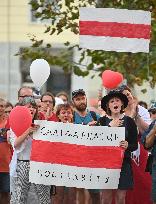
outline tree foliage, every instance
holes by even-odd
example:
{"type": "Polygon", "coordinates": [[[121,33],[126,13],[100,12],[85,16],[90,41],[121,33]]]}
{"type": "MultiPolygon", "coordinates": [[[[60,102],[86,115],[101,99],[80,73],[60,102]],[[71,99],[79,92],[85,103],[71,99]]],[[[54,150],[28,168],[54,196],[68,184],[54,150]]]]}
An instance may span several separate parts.
{"type": "Polygon", "coordinates": [[[91,70],[100,75],[104,70],[108,68],[112,70],[121,72],[127,80],[132,87],[134,83],[141,85],[144,80],[149,80],[152,87],[155,85],[156,81],[156,13],[156,0],[100,0],[95,2],[95,0],[77,0],[77,2],[74,0],[53,0],[49,1],[45,0],[31,0],[30,4],[34,13],[35,17],[40,19],[42,21],[45,19],[49,19],[50,23],[46,25],[45,33],[47,33],[52,36],[55,34],[59,35],[67,30],[71,31],[73,34],[78,35],[79,33],[78,18],[79,20],[79,7],[83,7],[90,6],[108,8],[118,8],[138,10],[144,10],[152,12],[152,28],[150,48],[150,53],[126,53],[108,52],[100,50],[99,51],[84,49],[79,48],[79,45],[70,45],[70,42],[66,42],[65,45],[68,50],[67,52],[63,51],[59,55],[55,56],[51,54],[50,50],[52,46],[51,44],[44,44],[43,40],[37,40],[36,36],[29,36],[32,42],[32,46],[23,50],[19,55],[25,59],[29,58],[33,60],[37,58],[43,58],[47,60],[50,64],[62,66],[65,72],[72,71],[77,75],[82,76],[87,76],[91,70]],[[80,53],[80,58],[78,63],[74,62],[71,58],[71,53],[72,49],[77,49],[80,53]],[[83,65],[83,62],[88,56],[90,60],[87,65],[83,65]]]}

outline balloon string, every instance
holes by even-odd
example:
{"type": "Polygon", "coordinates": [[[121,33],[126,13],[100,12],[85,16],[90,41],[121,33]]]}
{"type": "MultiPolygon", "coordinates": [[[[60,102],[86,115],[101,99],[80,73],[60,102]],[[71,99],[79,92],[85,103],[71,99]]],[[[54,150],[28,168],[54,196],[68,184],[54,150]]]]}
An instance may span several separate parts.
{"type": "Polygon", "coordinates": [[[36,94],[39,95],[40,95],[40,88],[36,88],[36,94]]]}

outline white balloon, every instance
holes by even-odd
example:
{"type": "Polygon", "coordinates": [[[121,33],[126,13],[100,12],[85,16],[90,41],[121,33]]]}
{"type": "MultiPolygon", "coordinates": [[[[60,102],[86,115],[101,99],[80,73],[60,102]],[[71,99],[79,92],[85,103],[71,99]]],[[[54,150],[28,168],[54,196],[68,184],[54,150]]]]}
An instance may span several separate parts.
{"type": "Polygon", "coordinates": [[[57,97],[55,97],[55,106],[62,104],[64,104],[63,100],[61,98],[57,97]]]}
{"type": "Polygon", "coordinates": [[[35,87],[40,89],[42,85],[46,82],[50,74],[50,67],[47,61],[43,59],[37,59],[33,61],[30,67],[30,76],[35,86],[35,87]]]}

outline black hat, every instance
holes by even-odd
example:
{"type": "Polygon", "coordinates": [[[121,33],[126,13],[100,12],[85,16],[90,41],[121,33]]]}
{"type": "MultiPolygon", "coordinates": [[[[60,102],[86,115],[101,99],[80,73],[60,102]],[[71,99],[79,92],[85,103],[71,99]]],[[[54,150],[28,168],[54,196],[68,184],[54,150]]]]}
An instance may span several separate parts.
{"type": "Polygon", "coordinates": [[[72,92],[72,99],[79,94],[84,95],[86,95],[84,90],[83,89],[79,89],[72,92]]]}
{"type": "Polygon", "coordinates": [[[113,91],[115,90],[111,91],[107,94],[107,95],[102,98],[101,103],[101,108],[105,111],[107,111],[107,104],[111,98],[117,97],[118,98],[123,102],[124,108],[126,108],[128,104],[128,100],[127,96],[122,93],[118,91],[113,91]]]}

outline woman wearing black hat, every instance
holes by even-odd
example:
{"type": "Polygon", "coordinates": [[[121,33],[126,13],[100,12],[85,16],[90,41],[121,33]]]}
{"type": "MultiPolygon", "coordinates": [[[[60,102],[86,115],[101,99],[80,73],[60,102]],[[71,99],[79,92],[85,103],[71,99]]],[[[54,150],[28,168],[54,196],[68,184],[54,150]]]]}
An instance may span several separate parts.
{"type": "MultiPolygon", "coordinates": [[[[134,188],[133,187],[133,177],[131,165],[131,152],[137,149],[137,128],[135,123],[133,119],[129,117],[124,115],[124,110],[128,104],[128,100],[126,96],[120,92],[114,91],[110,91],[108,95],[104,96],[101,101],[101,105],[102,109],[106,112],[107,116],[105,116],[99,119],[99,125],[103,126],[116,127],[125,127],[125,141],[121,141],[119,145],[121,147],[125,149],[125,152],[122,166],[120,176],[119,182],[118,189],[114,190],[115,192],[115,203],[118,204],[125,204],[125,202],[126,190],[134,188]]],[[[104,189],[102,193],[102,198],[103,204],[110,204],[112,203],[113,195],[113,190],[109,189],[104,189]]]]}

